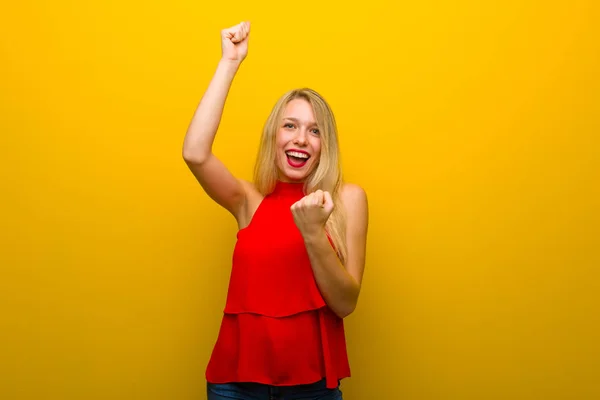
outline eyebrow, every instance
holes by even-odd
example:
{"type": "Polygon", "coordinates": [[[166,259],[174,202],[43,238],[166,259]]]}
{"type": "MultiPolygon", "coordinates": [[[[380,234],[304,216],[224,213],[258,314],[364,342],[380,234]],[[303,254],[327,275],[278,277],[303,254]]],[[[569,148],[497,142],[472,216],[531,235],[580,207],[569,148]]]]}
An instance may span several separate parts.
{"type": "MultiPolygon", "coordinates": [[[[297,123],[302,122],[299,119],[292,117],[283,117],[283,119],[292,120],[290,121],[299,122],[297,123]]],[[[307,123],[310,125],[317,125],[317,122],[312,121],[307,123]]]]}

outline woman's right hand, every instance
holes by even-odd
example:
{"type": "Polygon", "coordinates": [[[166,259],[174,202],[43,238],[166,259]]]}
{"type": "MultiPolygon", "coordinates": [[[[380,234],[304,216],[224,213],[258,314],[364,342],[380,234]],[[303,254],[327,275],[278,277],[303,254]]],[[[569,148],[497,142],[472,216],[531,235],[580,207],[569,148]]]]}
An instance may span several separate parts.
{"type": "Polygon", "coordinates": [[[228,61],[232,61],[240,63],[244,60],[248,52],[248,44],[250,28],[250,22],[242,22],[234,26],[221,31],[222,53],[222,58],[228,61]]]}

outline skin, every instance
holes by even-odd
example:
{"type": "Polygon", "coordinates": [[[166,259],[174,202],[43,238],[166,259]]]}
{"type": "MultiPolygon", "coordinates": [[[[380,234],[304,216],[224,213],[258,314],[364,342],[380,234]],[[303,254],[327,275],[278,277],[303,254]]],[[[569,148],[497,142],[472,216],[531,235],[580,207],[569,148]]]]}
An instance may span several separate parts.
{"type": "Polygon", "coordinates": [[[294,182],[303,181],[318,164],[321,150],[321,144],[320,133],[316,123],[313,111],[311,106],[305,99],[294,99],[287,104],[285,108],[279,130],[276,135],[276,142],[277,154],[276,158],[279,171],[279,179],[285,182],[294,182]],[[300,168],[291,167],[287,161],[286,150],[299,150],[307,152],[310,156],[306,164],[300,168]]]}
{"type": "MultiPolygon", "coordinates": [[[[364,271],[368,220],[368,205],[365,191],[357,185],[345,183],[341,190],[341,204],[334,204],[330,193],[319,191],[309,194],[293,204],[290,210],[297,226],[303,237],[317,284],[327,304],[342,319],[354,311],[358,300],[364,271]],[[325,225],[334,207],[344,207],[347,215],[347,241],[348,253],[345,267],[341,263],[325,234],[325,225]]],[[[184,141],[182,154],[186,163],[207,194],[235,217],[240,229],[247,226],[263,198],[253,184],[233,176],[229,170],[212,152],[213,142],[219,125],[227,95],[234,77],[248,52],[250,24],[243,22],[221,32],[222,56],[214,75],[189,125],[184,141]]],[[[305,100],[297,99],[287,104],[276,138],[277,162],[280,180],[288,182],[302,182],[317,166],[321,149],[321,143],[312,108],[305,100]],[[288,165],[285,151],[293,148],[306,151],[311,155],[306,165],[301,168],[293,168],[288,165]]]]}

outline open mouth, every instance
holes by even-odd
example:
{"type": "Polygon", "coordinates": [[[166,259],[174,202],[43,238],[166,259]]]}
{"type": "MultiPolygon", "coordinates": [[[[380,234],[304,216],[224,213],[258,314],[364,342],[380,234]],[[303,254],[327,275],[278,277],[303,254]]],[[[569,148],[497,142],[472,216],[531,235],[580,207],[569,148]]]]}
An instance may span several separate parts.
{"type": "Polygon", "coordinates": [[[300,168],[304,166],[307,162],[310,157],[310,156],[307,152],[301,151],[289,150],[291,151],[286,151],[287,160],[289,165],[295,168],[300,168]]]}

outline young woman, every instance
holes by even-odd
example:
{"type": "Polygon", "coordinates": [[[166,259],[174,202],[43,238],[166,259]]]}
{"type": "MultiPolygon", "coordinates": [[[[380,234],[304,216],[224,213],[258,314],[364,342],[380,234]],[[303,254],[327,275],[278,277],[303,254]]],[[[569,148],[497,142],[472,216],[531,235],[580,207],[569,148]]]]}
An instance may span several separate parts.
{"type": "Polygon", "coordinates": [[[254,182],[237,179],[211,151],[232,80],[247,54],[250,24],[243,22],[221,32],[222,58],[189,126],[183,145],[184,160],[207,194],[235,217],[239,227],[226,303],[220,331],[206,371],[208,399],[341,399],[340,379],[350,376],[343,321],[356,308],[364,269],[368,216],[367,200],[364,190],[359,186],[342,182],[335,119],[326,101],[312,89],[291,90],[279,99],[266,122],[256,163],[254,182]]]}

